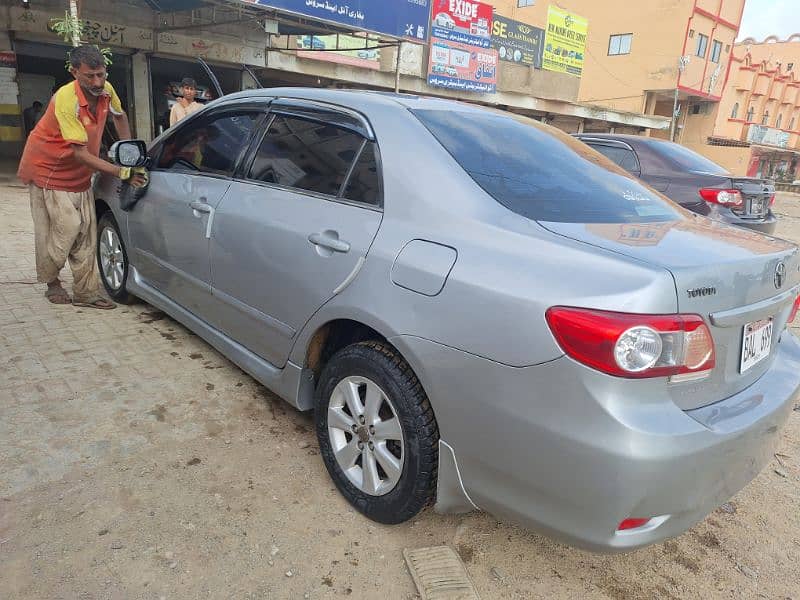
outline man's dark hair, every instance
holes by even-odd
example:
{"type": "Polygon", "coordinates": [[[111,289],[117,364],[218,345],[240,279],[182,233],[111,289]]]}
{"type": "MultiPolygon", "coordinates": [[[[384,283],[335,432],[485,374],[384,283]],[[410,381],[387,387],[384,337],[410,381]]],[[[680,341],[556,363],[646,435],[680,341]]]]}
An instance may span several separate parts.
{"type": "Polygon", "coordinates": [[[105,61],[99,49],[94,46],[85,46],[87,45],[74,48],[70,53],[70,63],[72,67],[76,69],[80,68],[81,64],[85,64],[90,68],[94,69],[105,66],[105,61]]]}
{"type": "Polygon", "coordinates": [[[190,77],[184,77],[181,82],[181,87],[191,87],[196,89],[197,85],[194,79],[190,77]]]}
{"type": "Polygon", "coordinates": [[[37,100],[33,102],[32,105],[35,108],[40,108],[44,105],[39,101],[37,100]]]}

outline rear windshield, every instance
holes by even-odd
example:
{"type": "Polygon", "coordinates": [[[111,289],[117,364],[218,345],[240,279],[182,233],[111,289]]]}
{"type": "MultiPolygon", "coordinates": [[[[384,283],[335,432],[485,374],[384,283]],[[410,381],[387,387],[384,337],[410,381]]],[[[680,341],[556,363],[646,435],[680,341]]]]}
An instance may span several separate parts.
{"type": "Polygon", "coordinates": [[[618,223],[668,221],[682,218],[672,203],[648,188],[604,156],[563,132],[516,115],[486,111],[454,111],[417,109],[412,111],[477,184],[501,204],[518,214],[539,221],[579,223],[618,223]]]}
{"type": "Polygon", "coordinates": [[[683,169],[694,172],[721,175],[729,175],[729,173],[725,168],[695,152],[687,148],[676,143],[663,141],[653,144],[652,149],[658,154],[663,156],[683,169]]]}

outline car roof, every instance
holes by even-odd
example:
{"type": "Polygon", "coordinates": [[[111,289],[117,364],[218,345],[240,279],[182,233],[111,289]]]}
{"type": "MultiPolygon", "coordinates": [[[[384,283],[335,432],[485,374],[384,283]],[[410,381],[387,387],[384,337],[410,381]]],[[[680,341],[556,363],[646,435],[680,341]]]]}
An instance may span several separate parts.
{"type": "Polygon", "coordinates": [[[346,90],[299,87],[273,87],[248,90],[224,96],[217,101],[223,103],[229,101],[253,98],[284,98],[309,100],[329,103],[367,112],[371,109],[401,108],[414,109],[443,110],[465,112],[485,112],[483,108],[475,105],[457,101],[419,95],[381,91],[350,89],[346,90]]]}
{"type": "Polygon", "coordinates": [[[667,144],[672,143],[667,140],[657,138],[628,134],[592,133],[579,133],[573,135],[579,139],[584,140],[589,138],[593,139],[624,142],[634,146],[645,146],[650,148],[657,149],[660,144],[667,144]]]}

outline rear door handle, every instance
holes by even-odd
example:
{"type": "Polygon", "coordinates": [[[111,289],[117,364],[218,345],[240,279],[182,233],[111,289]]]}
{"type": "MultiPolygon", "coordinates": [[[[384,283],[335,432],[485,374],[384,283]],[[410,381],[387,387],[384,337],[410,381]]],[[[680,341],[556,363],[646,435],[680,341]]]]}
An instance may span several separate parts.
{"type": "Polygon", "coordinates": [[[205,235],[206,239],[210,239],[215,211],[215,208],[205,202],[206,198],[202,198],[198,201],[194,201],[189,204],[195,217],[200,217],[204,214],[208,214],[208,217],[206,225],[205,235]]]}
{"type": "Polygon", "coordinates": [[[349,243],[338,238],[338,233],[330,231],[326,231],[309,235],[308,240],[314,245],[328,249],[335,252],[348,253],[351,247],[349,243]]]}

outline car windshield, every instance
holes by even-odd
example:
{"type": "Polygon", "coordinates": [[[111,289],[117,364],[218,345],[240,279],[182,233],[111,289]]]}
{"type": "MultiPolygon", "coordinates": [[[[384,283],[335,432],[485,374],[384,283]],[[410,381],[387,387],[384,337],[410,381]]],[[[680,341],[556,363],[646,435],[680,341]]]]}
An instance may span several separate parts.
{"type": "Polygon", "coordinates": [[[473,179],[490,195],[508,209],[533,220],[576,223],[623,223],[679,220],[684,218],[674,204],[644,185],[604,156],[563,132],[526,118],[499,112],[429,109],[414,109],[413,113],[473,179]]]}
{"type": "Polygon", "coordinates": [[[676,143],[664,141],[653,144],[652,149],[659,154],[676,164],[681,168],[692,172],[722,175],[729,175],[729,173],[725,168],[695,152],[687,148],[676,143]]]}

